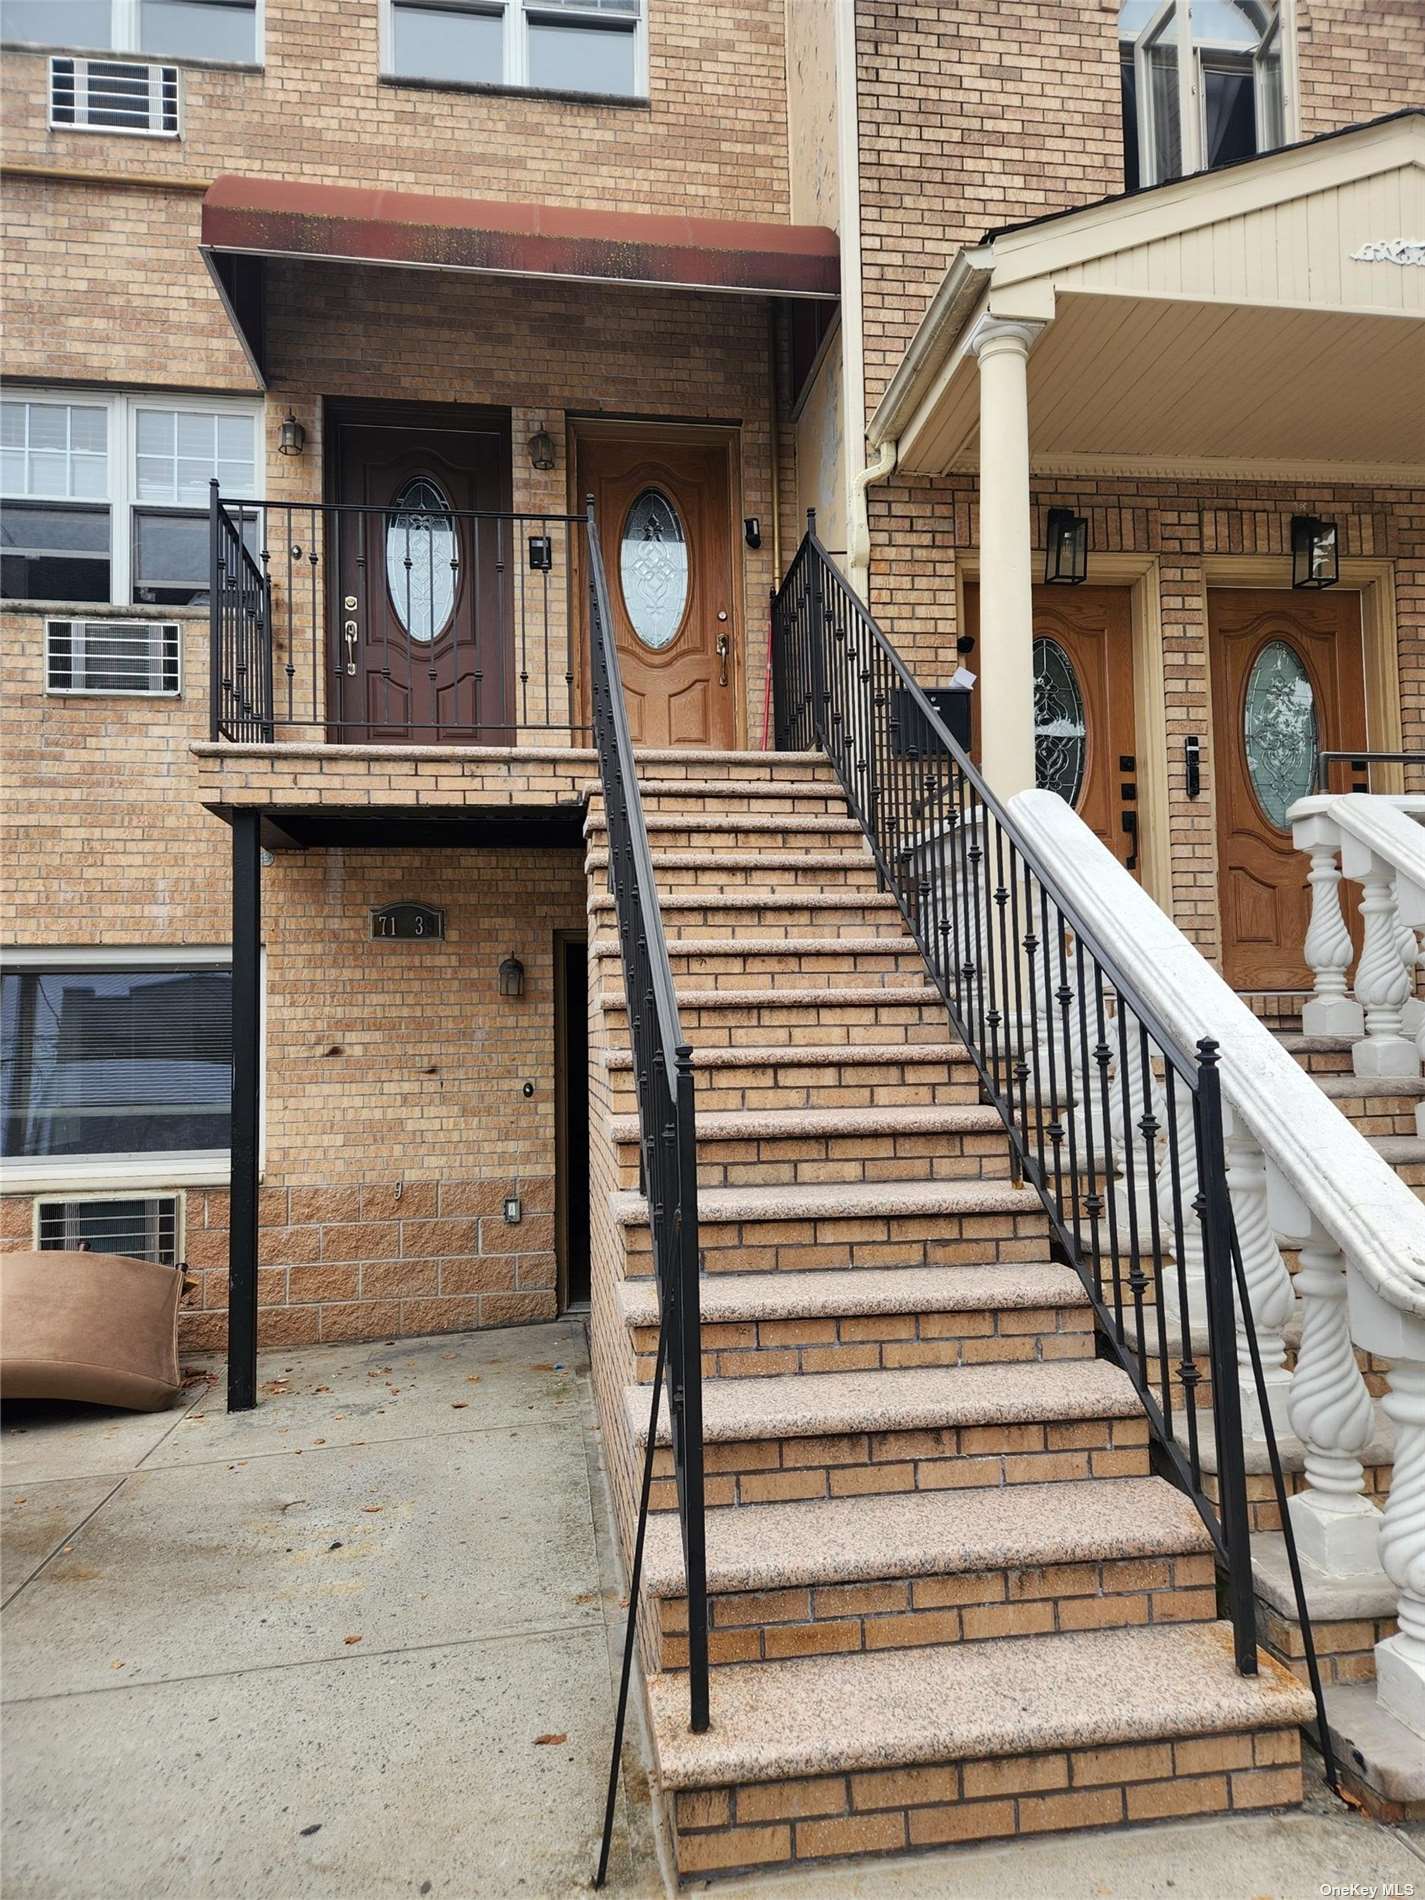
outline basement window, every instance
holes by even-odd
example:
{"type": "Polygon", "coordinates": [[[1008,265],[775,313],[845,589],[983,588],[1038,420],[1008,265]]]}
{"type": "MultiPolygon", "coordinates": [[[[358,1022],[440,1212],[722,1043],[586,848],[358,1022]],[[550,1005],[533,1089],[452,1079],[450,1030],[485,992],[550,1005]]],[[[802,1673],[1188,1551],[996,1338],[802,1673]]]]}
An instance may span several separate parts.
{"type": "Polygon", "coordinates": [[[110,1170],[151,1160],[224,1163],[229,1141],[231,1073],[231,969],[224,952],[221,964],[198,953],[130,952],[113,954],[12,952],[0,985],[0,1036],[5,1062],[0,1152],[7,1164],[46,1162],[110,1170]]]}
{"type": "Polygon", "coordinates": [[[176,1268],[182,1250],[182,1196],[176,1195],[116,1197],[96,1194],[62,1199],[37,1199],[35,1203],[35,1242],[37,1251],[64,1250],[114,1254],[176,1268]]]}
{"type": "Polygon", "coordinates": [[[259,0],[0,0],[0,37],[6,44],[151,54],[176,59],[247,65],[259,63],[259,0]]]}
{"type": "Polygon", "coordinates": [[[1288,137],[1281,0],[1124,0],[1119,11],[1119,46],[1127,189],[1134,190],[1280,148],[1288,137]]]}
{"type": "Polygon", "coordinates": [[[484,86],[606,98],[641,98],[647,93],[646,23],[642,0],[382,0],[383,72],[387,78],[433,84],[484,86]]]}

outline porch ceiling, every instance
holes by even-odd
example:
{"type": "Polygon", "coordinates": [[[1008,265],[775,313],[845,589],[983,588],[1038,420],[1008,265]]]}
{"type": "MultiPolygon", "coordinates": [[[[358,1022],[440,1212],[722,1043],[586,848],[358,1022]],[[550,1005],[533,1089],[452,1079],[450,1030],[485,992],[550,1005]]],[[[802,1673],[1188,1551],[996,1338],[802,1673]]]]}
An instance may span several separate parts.
{"type": "Polygon", "coordinates": [[[1425,113],[1410,111],[1244,163],[993,234],[955,258],[868,427],[872,444],[897,439],[902,470],[931,474],[974,465],[978,449],[978,380],[972,337],[983,319],[1006,319],[1034,326],[1029,369],[1030,451],[1038,466],[1115,465],[1236,472],[1418,482],[1425,471],[1425,278],[1418,239],[1425,226],[1425,113]]]}
{"type": "Polygon", "coordinates": [[[827,227],[600,210],[227,175],[215,179],[202,201],[200,246],[240,338],[259,370],[262,352],[253,292],[254,260],[277,257],[709,291],[730,294],[833,299],[840,295],[837,234],[827,227]]]}

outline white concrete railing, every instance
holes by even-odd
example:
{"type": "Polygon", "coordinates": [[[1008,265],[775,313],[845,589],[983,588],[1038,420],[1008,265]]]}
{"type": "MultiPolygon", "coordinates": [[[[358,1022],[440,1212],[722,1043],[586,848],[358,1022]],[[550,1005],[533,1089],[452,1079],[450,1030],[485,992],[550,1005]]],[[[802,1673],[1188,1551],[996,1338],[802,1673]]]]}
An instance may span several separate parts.
{"type": "MultiPolygon", "coordinates": [[[[1425,796],[1343,795],[1302,798],[1287,812],[1297,846],[1309,855],[1312,905],[1304,949],[1315,987],[1303,1010],[1303,1030],[1309,1035],[1350,1038],[1354,1073],[1362,1077],[1419,1077],[1425,1045],[1425,1010],[1416,997],[1416,970],[1421,959],[1419,933],[1425,918],[1425,796]],[[1363,942],[1352,985],[1347,978],[1355,952],[1342,901],[1342,882],[1360,883],[1363,942]]],[[[1417,1107],[1417,1126],[1425,1134],[1425,1106],[1417,1107]]]]}
{"type": "MultiPolygon", "coordinates": [[[[1228,1180],[1274,1424],[1283,1411],[1304,1450],[1305,1485],[1289,1506],[1299,1550],[1314,1570],[1349,1580],[1387,1577],[1397,1606],[1400,1633],[1376,1645],[1378,1699],[1389,1713],[1425,1737],[1425,1206],[1066,803],[1052,792],[1027,791],[1011,799],[1008,810],[1090,929],[1103,939],[1186,1050],[1208,1037],[1217,1042],[1228,1127],[1228,1180]],[[1362,1457],[1375,1432],[1374,1408],[1352,1345],[1390,1361],[1384,1411],[1396,1429],[1393,1479],[1383,1514],[1366,1496],[1362,1457]],[[1295,1370],[1286,1369],[1285,1334],[1299,1315],[1301,1325],[1295,1370]],[[1299,1272],[1291,1277],[1279,1251],[1282,1239],[1301,1248],[1299,1272]]],[[[1241,1350],[1244,1429],[1262,1422],[1245,1355],[1241,1350]]],[[[1187,1337],[1196,1330],[1192,1310],[1178,1318],[1187,1337]]],[[[1392,812],[1391,836],[1412,821],[1392,812]]]]}

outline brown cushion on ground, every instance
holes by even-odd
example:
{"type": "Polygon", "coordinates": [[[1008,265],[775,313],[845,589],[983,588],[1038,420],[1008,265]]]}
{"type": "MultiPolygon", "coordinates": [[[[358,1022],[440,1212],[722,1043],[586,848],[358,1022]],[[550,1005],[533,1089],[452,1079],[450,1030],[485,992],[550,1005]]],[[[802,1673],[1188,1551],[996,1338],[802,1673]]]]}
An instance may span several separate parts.
{"type": "Polygon", "coordinates": [[[183,1276],[173,1269],[122,1256],[78,1251],[45,1251],[0,1255],[0,1397],[68,1399],[138,1410],[159,1410],[171,1404],[180,1388],[175,1329],[183,1276]]]}

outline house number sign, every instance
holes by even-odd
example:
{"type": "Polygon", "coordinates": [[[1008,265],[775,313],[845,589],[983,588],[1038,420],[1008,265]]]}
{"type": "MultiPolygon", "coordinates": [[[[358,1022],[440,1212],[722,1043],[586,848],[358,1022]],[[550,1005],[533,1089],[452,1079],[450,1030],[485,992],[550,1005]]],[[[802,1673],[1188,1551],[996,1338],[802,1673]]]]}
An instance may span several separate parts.
{"type": "Polygon", "coordinates": [[[443,939],[445,935],[445,910],[413,902],[397,902],[371,911],[371,936],[376,939],[411,940],[443,939]]]}

